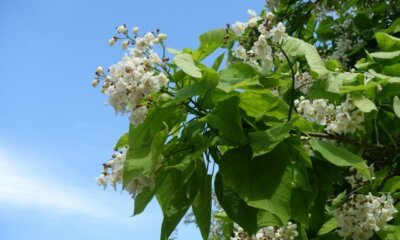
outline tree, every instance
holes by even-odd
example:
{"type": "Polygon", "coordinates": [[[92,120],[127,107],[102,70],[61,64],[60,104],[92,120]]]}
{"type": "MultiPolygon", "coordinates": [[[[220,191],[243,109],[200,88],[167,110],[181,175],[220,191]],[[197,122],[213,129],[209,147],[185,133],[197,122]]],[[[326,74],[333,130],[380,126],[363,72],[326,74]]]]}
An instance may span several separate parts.
{"type": "Polygon", "coordinates": [[[125,25],[118,27],[118,35],[109,40],[110,46],[119,41],[128,54],[105,73],[102,67],[97,68],[93,87],[102,81],[102,89],[117,112],[130,115],[129,131],[118,140],[112,160],[102,165],[104,169],[97,182],[105,187],[108,183],[116,187],[118,183],[133,196],[135,204],[134,215],[142,213],[152,198],[156,197],[164,216],[161,228],[161,239],[167,239],[191,207],[203,239],[343,239],[400,239],[400,219],[396,214],[399,208],[400,106],[400,1],[334,1],[324,0],[304,1],[268,1],[259,15],[250,9],[248,22],[239,22],[202,34],[198,49],[175,50],[166,47],[167,36],[158,30],[141,35],[135,26],[132,36],[125,25]],[[212,66],[204,65],[204,59],[221,48],[223,53],[214,59],[212,66]],[[212,214],[212,196],[214,192],[223,211],[212,214]],[[222,226],[219,234],[210,234],[210,224],[216,221],[222,226]],[[155,50],[157,45],[161,48],[161,57],[155,50]]]}

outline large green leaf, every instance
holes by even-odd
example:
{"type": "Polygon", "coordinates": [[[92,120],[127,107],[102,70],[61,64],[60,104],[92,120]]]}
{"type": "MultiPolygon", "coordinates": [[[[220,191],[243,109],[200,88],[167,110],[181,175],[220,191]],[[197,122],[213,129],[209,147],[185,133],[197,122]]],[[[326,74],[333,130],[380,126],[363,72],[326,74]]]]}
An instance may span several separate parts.
{"type": "Polygon", "coordinates": [[[371,177],[369,168],[364,160],[360,157],[342,147],[339,147],[323,141],[315,139],[313,139],[309,142],[314,150],[319,152],[326,160],[337,166],[343,167],[347,166],[348,167],[353,167],[359,171],[360,173],[369,178],[371,177]]]}
{"type": "Polygon", "coordinates": [[[269,152],[273,150],[275,147],[277,145],[286,138],[290,136],[289,132],[291,127],[287,124],[282,124],[270,128],[264,131],[260,131],[252,132],[249,133],[250,143],[250,145],[253,151],[253,156],[258,156],[269,152]]]}
{"type": "Polygon", "coordinates": [[[211,184],[212,176],[207,174],[206,169],[203,162],[197,166],[196,172],[196,179],[197,183],[198,191],[192,205],[193,212],[196,219],[196,223],[199,227],[203,239],[208,239],[210,229],[211,219],[211,206],[212,208],[211,197],[212,192],[211,184]]]}
{"type": "Polygon", "coordinates": [[[152,109],[143,123],[135,127],[131,125],[129,131],[129,147],[123,169],[123,186],[126,186],[134,177],[141,176],[151,176],[154,172],[160,158],[163,146],[166,140],[167,135],[166,131],[168,130],[165,128],[171,126],[180,116],[180,110],[174,105],[170,105],[163,107],[159,107],[152,109]],[[163,127],[165,130],[160,131],[163,127]]]}
{"type": "Polygon", "coordinates": [[[329,72],[327,68],[326,69],[325,64],[321,57],[320,57],[316,48],[310,44],[303,41],[299,39],[291,37],[288,37],[284,42],[282,47],[285,52],[290,55],[297,58],[304,57],[307,61],[308,64],[312,70],[313,71],[319,75],[320,77],[325,75],[329,72]]]}
{"type": "Polygon", "coordinates": [[[176,65],[180,68],[187,74],[195,78],[201,78],[202,76],[201,70],[196,66],[193,59],[191,55],[186,53],[182,53],[175,56],[174,61],[176,65]]]}
{"type": "Polygon", "coordinates": [[[193,52],[193,57],[196,61],[200,61],[212,53],[218,48],[224,45],[224,38],[226,34],[226,30],[224,29],[217,29],[205,33],[201,35],[200,35],[199,39],[200,41],[200,47],[193,52]]]}
{"type": "MultiPolygon", "coordinates": [[[[163,220],[161,228],[161,235],[160,240],[167,240],[178,224],[188,210],[190,206],[190,200],[187,196],[187,189],[186,185],[182,185],[178,189],[174,191],[170,191],[170,187],[163,187],[157,194],[157,199],[163,210],[163,220]]],[[[167,184],[170,182],[167,181],[163,184],[167,184]]]]}
{"type": "Polygon", "coordinates": [[[220,168],[224,181],[233,188],[238,195],[242,199],[250,206],[264,210],[276,215],[280,220],[282,224],[286,224],[290,217],[290,204],[291,188],[293,177],[293,169],[291,162],[290,155],[286,144],[279,144],[275,149],[267,154],[252,158],[252,153],[251,148],[247,147],[236,148],[228,151],[224,154],[220,163],[220,168]]]}
{"type": "Polygon", "coordinates": [[[175,101],[180,102],[185,100],[188,98],[195,96],[201,96],[203,95],[217,86],[217,79],[213,78],[204,78],[200,80],[199,80],[193,84],[186,87],[184,87],[178,90],[175,99],[175,101]]]}
{"type": "Polygon", "coordinates": [[[211,125],[211,127],[217,130],[221,136],[234,143],[243,144],[246,140],[245,136],[243,132],[241,121],[241,115],[239,109],[239,98],[234,96],[227,99],[218,103],[215,107],[211,112],[207,114],[206,118],[207,122],[211,125]]]}
{"type": "Polygon", "coordinates": [[[378,43],[379,48],[385,51],[393,51],[400,50],[400,38],[397,38],[390,35],[382,32],[379,32],[375,34],[376,39],[378,43]]]}
{"type": "Polygon", "coordinates": [[[289,110],[289,106],[285,103],[281,97],[277,96],[267,89],[261,90],[247,90],[240,94],[240,107],[245,111],[247,115],[253,117],[257,120],[261,120],[265,116],[275,119],[279,120],[284,120],[287,116],[289,110]]]}
{"type": "Polygon", "coordinates": [[[231,65],[227,68],[219,72],[219,81],[218,88],[219,88],[227,92],[234,90],[238,88],[253,86],[261,86],[258,79],[257,74],[253,67],[247,64],[239,62],[241,63],[236,63],[231,65]]]}
{"type": "Polygon", "coordinates": [[[248,232],[253,233],[257,230],[257,209],[249,206],[242,200],[234,190],[234,189],[225,183],[220,172],[218,172],[215,177],[215,192],[219,203],[229,217],[231,219],[238,224],[244,229],[248,232]]]}
{"type": "Polygon", "coordinates": [[[135,198],[134,201],[134,211],[133,216],[137,215],[143,212],[148,204],[153,198],[157,190],[163,183],[166,176],[166,172],[161,170],[160,170],[156,172],[155,181],[155,187],[151,188],[152,187],[148,187],[142,190],[142,192],[138,193],[135,198]]]}

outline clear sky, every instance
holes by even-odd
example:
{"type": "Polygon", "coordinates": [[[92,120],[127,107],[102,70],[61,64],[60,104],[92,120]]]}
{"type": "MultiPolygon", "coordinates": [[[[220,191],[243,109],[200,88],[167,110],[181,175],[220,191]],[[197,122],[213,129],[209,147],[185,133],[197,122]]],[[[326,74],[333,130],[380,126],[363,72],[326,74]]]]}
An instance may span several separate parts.
{"type": "MultiPolygon", "coordinates": [[[[138,25],[142,31],[160,29],[169,36],[166,43],[171,48],[197,47],[197,36],[204,32],[238,20],[247,21],[247,8],[261,10],[264,0],[243,1],[219,0],[184,1],[180,0],[137,0],[133,1],[79,0],[0,0],[0,192],[0,240],[95,239],[158,239],[162,217],[156,202],[152,202],[142,215],[131,218],[133,203],[128,195],[108,189],[104,191],[96,185],[94,178],[101,172],[101,163],[107,161],[112,153],[112,146],[128,127],[128,116],[115,116],[113,108],[105,105],[106,97],[101,94],[99,88],[93,89],[90,85],[97,65],[109,66],[123,55],[118,45],[112,48],[107,45],[108,39],[115,34],[115,28],[122,23],[129,24],[129,29],[138,25]]],[[[178,239],[201,239],[195,227],[187,227],[180,225],[178,239]]]]}

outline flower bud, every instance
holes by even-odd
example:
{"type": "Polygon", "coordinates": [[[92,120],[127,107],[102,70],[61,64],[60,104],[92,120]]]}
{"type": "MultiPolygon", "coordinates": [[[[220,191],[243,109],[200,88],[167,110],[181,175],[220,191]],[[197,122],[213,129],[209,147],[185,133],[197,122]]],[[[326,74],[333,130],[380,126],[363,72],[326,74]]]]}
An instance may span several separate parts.
{"type": "Polygon", "coordinates": [[[123,41],[121,45],[122,49],[127,49],[130,42],[129,40],[125,40],[127,41],[123,41]]]}
{"type": "Polygon", "coordinates": [[[102,66],[98,66],[96,69],[96,75],[102,75],[104,72],[104,70],[102,66]]]}
{"type": "Polygon", "coordinates": [[[135,33],[138,33],[139,32],[139,28],[136,26],[131,30],[135,33]]]}
{"type": "Polygon", "coordinates": [[[116,42],[117,38],[115,37],[113,37],[109,39],[108,42],[109,46],[113,46],[116,42]]]}
{"type": "Polygon", "coordinates": [[[166,38],[167,40],[167,35],[163,33],[161,33],[158,35],[158,39],[161,41],[165,40],[166,38]]]}
{"type": "Polygon", "coordinates": [[[96,87],[98,85],[99,81],[99,79],[94,79],[91,84],[93,86],[91,87],[96,87]]]}
{"type": "Polygon", "coordinates": [[[122,26],[117,27],[117,32],[121,34],[123,34],[127,33],[127,29],[126,29],[125,25],[120,25],[122,26]]]}
{"type": "Polygon", "coordinates": [[[274,15],[273,13],[269,12],[266,14],[266,18],[271,21],[273,20],[275,16],[274,15]]]}

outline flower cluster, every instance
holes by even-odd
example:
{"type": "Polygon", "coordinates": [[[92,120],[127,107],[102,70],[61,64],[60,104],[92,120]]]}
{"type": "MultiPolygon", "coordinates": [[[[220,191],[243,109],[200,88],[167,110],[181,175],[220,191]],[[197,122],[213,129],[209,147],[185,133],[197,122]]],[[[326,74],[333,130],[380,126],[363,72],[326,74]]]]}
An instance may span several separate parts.
{"type": "Polygon", "coordinates": [[[296,72],[295,77],[295,88],[305,95],[308,93],[311,88],[314,81],[309,73],[310,72],[296,72]]]}
{"type": "MultiPolygon", "coordinates": [[[[123,173],[123,165],[126,158],[126,149],[116,152],[112,155],[112,159],[107,163],[103,163],[103,171],[100,176],[96,178],[97,184],[106,188],[108,184],[112,185],[115,190],[116,190],[118,184],[122,183],[123,173]]],[[[124,190],[128,191],[134,198],[138,192],[139,194],[144,188],[148,187],[153,188],[154,186],[154,178],[150,177],[135,177],[132,181],[128,183],[124,190]]]]}
{"type": "Polygon", "coordinates": [[[243,45],[239,45],[234,52],[234,56],[242,60],[255,68],[260,74],[267,74],[274,68],[273,59],[273,52],[269,40],[280,45],[287,36],[285,26],[280,22],[275,26],[271,26],[275,16],[269,11],[263,18],[259,16],[252,10],[248,10],[250,17],[249,21],[245,23],[238,21],[232,25],[232,29],[238,37],[241,37],[247,30],[258,36],[256,40],[249,50],[243,45]]]}
{"type": "Polygon", "coordinates": [[[297,227],[297,225],[290,222],[288,222],[288,224],[282,227],[274,227],[270,226],[265,228],[260,229],[256,235],[256,239],[259,240],[291,240],[295,239],[296,236],[298,236],[297,227]]]}
{"type": "Polygon", "coordinates": [[[247,233],[240,227],[236,227],[235,236],[230,239],[233,240],[294,240],[296,236],[298,236],[297,228],[297,224],[293,224],[292,222],[288,222],[288,224],[282,227],[269,226],[261,229],[257,232],[255,236],[251,236],[247,233]]]}
{"type": "Polygon", "coordinates": [[[347,30],[351,24],[351,20],[350,19],[346,19],[343,23],[336,25],[334,29],[335,32],[337,37],[335,40],[335,48],[332,54],[332,57],[341,61],[343,65],[345,65],[346,66],[349,60],[347,54],[348,51],[352,49],[357,48],[363,45],[364,44],[364,40],[358,36],[355,40],[349,33],[345,32],[346,28],[347,30]]]}
{"type": "Polygon", "coordinates": [[[148,112],[148,104],[151,103],[151,94],[158,92],[168,84],[168,77],[156,67],[163,66],[163,61],[154,50],[154,45],[161,43],[166,39],[166,35],[157,31],[156,33],[150,32],[146,33],[143,37],[139,37],[138,32],[139,30],[136,26],[133,30],[134,34],[133,38],[128,35],[128,31],[124,25],[117,28],[117,32],[125,37],[114,37],[109,40],[110,46],[114,45],[116,40],[125,39],[121,44],[122,48],[128,51],[121,60],[110,67],[107,76],[101,66],[96,69],[96,77],[92,84],[94,87],[98,84],[100,79],[104,79],[104,83],[101,90],[109,97],[108,101],[114,108],[116,112],[123,114],[127,112],[131,112],[130,120],[131,124],[135,126],[143,122],[148,112]],[[134,47],[129,48],[130,45],[134,47]]]}
{"type": "Polygon", "coordinates": [[[335,214],[338,221],[338,228],[339,226],[338,234],[341,236],[346,238],[351,236],[355,240],[367,240],[373,236],[374,231],[378,231],[389,221],[394,218],[393,216],[397,211],[393,204],[393,198],[389,195],[382,195],[381,197],[373,196],[370,192],[367,196],[362,194],[351,195],[349,201],[343,204],[342,207],[337,210],[335,214]]]}
{"type": "Polygon", "coordinates": [[[326,126],[325,130],[329,133],[344,134],[350,133],[354,133],[358,130],[364,130],[362,123],[364,122],[364,113],[355,107],[352,99],[347,95],[347,99],[338,106],[334,106],[333,104],[328,104],[328,101],[324,99],[316,99],[312,100],[306,99],[302,96],[300,99],[296,99],[294,102],[297,112],[311,122],[314,122],[320,125],[326,126]]]}
{"type": "MultiPolygon", "coordinates": [[[[354,189],[358,187],[363,186],[369,182],[369,179],[354,168],[352,167],[351,166],[350,171],[352,174],[353,175],[347,176],[345,178],[347,181],[352,187],[352,189],[354,189]]],[[[372,163],[369,167],[371,175],[371,180],[373,180],[375,179],[374,174],[374,166],[372,163]]]]}

